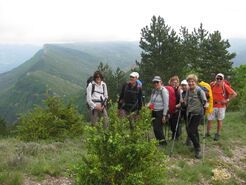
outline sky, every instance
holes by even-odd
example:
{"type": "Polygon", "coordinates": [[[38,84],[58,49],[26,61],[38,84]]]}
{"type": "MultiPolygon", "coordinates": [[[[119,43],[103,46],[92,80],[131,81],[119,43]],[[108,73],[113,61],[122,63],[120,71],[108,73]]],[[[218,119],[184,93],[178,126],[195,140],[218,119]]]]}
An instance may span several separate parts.
{"type": "Polygon", "coordinates": [[[205,29],[212,33],[217,30],[221,31],[222,38],[228,39],[231,38],[246,38],[246,26],[243,21],[246,16],[246,0],[0,0],[0,43],[23,44],[39,44],[59,42],[105,41],[139,41],[142,28],[150,24],[153,15],[160,16],[164,18],[166,24],[178,32],[181,26],[185,26],[190,30],[198,28],[201,22],[205,29]]]}

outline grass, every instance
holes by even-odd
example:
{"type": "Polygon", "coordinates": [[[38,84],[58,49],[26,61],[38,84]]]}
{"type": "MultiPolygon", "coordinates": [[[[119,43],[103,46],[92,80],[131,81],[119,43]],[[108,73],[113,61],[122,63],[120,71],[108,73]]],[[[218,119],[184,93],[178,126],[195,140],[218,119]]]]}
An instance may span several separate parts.
{"type": "Polygon", "coordinates": [[[0,158],[0,184],[13,185],[18,185],[23,184],[24,176],[30,176],[38,181],[44,179],[47,175],[56,177],[63,176],[72,176],[72,170],[78,162],[83,154],[84,150],[81,140],[77,139],[71,140],[67,140],[64,142],[47,141],[37,142],[28,142],[26,143],[13,138],[6,138],[4,139],[0,139],[0,151],[1,149],[0,158]]]}
{"type": "MultiPolygon", "coordinates": [[[[175,142],[173,153],[172,157],[168,160],[168,173],[166,179],[167,185],[171,182],[178,185],[181,184],[212,184],[216,185],[225,184],[245,184],[246,180],[245,175],[246,165],[241,164],[245,164],[246,158],[246,146],[245,148],[246,140],[246,133],[245,135],[246,123],[245,119],[242,113],[232,112],[227,114],[224,122],[220,140],[215,142],[213,139],[213,134],[211,138],[206,138],[205,153],[204,164],[202,160],[198,160],[194,159],[194,154],[193,147],[184,146],[186,135],[184,128],[183,129],[181,140],[175,142]],[[218,181],[212,180],[213,175],[212,170],[218,168],[224,168],[228,170],[231,174],[231,178],[227,180],[222,181],[218,181]],[[240,155],[240,153],[235,153],[242,147],[242,153],[239,160],[237,155],[240,155]]],[[[203,146],[203,125],[199,125],[199,129],[201,146],[203,146]]],[[[168,155],[170,151],[171,144],[171,141],[163,152],[168,155]]],[[[212,129],[212,133],[215,133],[217,124],[214,121],[212,129]]]]}
{"type": "MultiPolygon", "coordinates": [[[[213,137],[206,139],[205,155],[204,162],[201,160],[194,159],[194,155],[193,148],[185,145],[186,134],[184,128],[183,129],[181,140],[175,142],[173,154],[167,161],[167,170],[166,177],[163,184],[188,185],[204,184],[221,185],[238,185],[246,183],[246,136],[245,132],[246,128],[246,122],[242,113],[236,112],[230,112],[232,113],[227,113],[220,139],[219,141],[213,141],[213,137]],[[223,168],[228,170],[232,177],[227,180],[221,181],[220,180],[216,181],[212,179],[213,176],[212,169],[221,169],[223,168]]],[[[72,179],[74,166],[79,163],[81,156],[85,151],[82,141],[79,139],[67,140],[64,142],[49,141],[31,142],[23,142],[13,138],[1,138],[0,143],[0,184],[9,185],[22,185],[26,177],[33,179],[38,182],[40,182],[48,176],[57,177],[68,177],[72,179]]],[[[170,142],[165,148],[159,150],[164,154],[169,155],[171,144],[170,142]]],[[[212,129],[212,133],[215,133],[216,129],[216,124],[214,121],[212,129]]],[[[203,125],[199,125],[200,133],[203,131],[203,125]]],[[[202,144],[202,134],[200,139],[202,144]]]]}

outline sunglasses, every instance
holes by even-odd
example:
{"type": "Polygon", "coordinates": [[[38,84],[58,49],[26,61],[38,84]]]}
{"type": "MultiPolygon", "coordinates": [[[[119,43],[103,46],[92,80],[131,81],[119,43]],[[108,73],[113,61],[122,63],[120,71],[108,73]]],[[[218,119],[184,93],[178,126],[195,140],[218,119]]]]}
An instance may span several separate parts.
{"type": "Polygon", "coordinates": [[[216,80],[222,80],[222,78],[216,78],[216,80]]]}
{"type": "Polygon", "coordinates": [[[130,78],[134,78],[136,77],[130,76],[130,78]]]}
{"type": "Polygon", "coordinates": [[[158,81],[154,81],[153,84],[158,84],[160,82],[158,81]]]}
{"type": "Polygon", "coordinates": [[[96,76],[95,78],[102,78],[100,76],[96,76]]]}

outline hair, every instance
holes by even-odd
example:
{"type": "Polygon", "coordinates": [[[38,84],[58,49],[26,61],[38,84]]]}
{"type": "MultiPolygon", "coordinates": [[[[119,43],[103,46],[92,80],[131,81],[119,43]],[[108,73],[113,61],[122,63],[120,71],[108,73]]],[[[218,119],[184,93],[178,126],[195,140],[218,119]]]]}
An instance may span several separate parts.
{"type": "Polygon", "coordinates": [[[97,76],[100,76],[101,80],[103,80],[103,76],[101,72],[99,71],[95,71],[93,77],[94,82],[95,81],[97,76]]]}
{"type": "Polygon", "coordinates": [[[179,83],[179,78],[176,74],[175,76],[173,76],[169,79],[168,83],[170,84],[172,81],[177,80],[178,85],[179,83]]]}
{"type": "Polygon", "coordinates": [[[198,78],[197,75],[193,74],[189,74],[191,75],[188,75],[186,79],[187,81],[192,80],[193,80],[197,83],[198,82],[198,78]]]}

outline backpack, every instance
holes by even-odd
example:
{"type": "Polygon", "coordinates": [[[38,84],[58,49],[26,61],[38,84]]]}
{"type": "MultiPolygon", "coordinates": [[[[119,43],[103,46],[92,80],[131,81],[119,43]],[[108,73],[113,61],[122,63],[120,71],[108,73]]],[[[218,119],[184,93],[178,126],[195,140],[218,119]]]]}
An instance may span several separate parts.
{"type": "MultiPolygon", "coordinates": [[[[142,88],[138,82],[136,85],[136,91],[134,91],[130,89],[129,90],[130,83],[126,83],[123,85],[124,91],[123,96],[120,100],[119,98],[118,105],[118,107],[123,108],[123,107],[130,110],[127,111],[131,112],[136,109],[138,109],[138,105],[139,101],[138,102],[139,96],[139,94],[142,89],[142,88]],[[130,106],[130,104],[127,104],[124,102],[127,94],[128,92],[133,93],[137,95],[137,99],[135,103],[130,106]]],[[[143,101],[143,97],[141,97],[141,101],[143,101]]]]}
{"type": "MultiPolygon", "coordinates": [[[[209,90],[205,86],[198,85],[205,93],[208,102],[210,98],[209,90]]],[[[199,91],[200,92],[200,91],[199,91]]],[[[200,94],[200,93],[199,94],[200,94]]],[[[199,96],[200,96],[200,95],[199,96]]]]}
{"type": "Polygon", "coordinates": [[[174,88],[171,86],[164,86],[167,90],[169,94],[169,113],[174,113],[176,109],[176,97],[174,88]]]}
{"type": "MultiPolygon", "coordinates": [[[[223,80],[222,85],[223,95],[225,99],[228,99],[229,95],[228,95],[226,90],[225,87],[226,86],[232,87],[231,86],[231,85],[229,81],[225,80],[223,80]]],[[[210,84],[212,90],[214,86],[215,86],[216,82],[211,82],[210,84]]]]}

